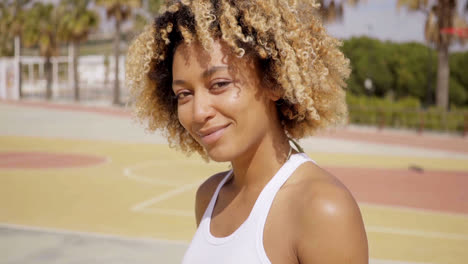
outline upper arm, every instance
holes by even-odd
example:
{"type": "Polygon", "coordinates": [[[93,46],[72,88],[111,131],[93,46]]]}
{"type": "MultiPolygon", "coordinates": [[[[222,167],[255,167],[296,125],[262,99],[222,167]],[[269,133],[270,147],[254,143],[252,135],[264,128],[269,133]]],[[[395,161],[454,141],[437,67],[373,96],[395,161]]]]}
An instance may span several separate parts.
{"type": "Polygon", "coordinates": [[[204,182],[200,185],[196,193],[195,206],[195,213],[197,228],[199,225],[202,217],[217,187],[226,174],[226,172],[221,172],[210,177],[204,182]]]}
{"type": "Polygon", "coordinates": [[[311,195],[304,204],[304,212],[299,223],[302,231],[299,236],[297,248],[298,256],[300,263],[305,264],[317,263],[324,264],[368,264],[368,247],[366,234],[361,214],[358,205],[347,189],[343,187],[330,184],[323,184],[318,191],[311,195]]]}

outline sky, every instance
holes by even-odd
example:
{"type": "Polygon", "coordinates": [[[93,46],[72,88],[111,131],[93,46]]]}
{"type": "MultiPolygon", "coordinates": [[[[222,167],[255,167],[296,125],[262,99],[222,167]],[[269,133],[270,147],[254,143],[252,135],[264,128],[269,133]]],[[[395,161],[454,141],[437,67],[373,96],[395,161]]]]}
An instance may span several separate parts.
{"type": "MultiPolygon", "coordinates": [[[[356,7],[345,6],[344,13],[344,17],[342,22],[327,25],[328,32],[333,36],[344,39],[356,36],[366,35],[383,40],[388,40],[396,42],[404,42],[415,41],[424,43],[424,33],[425,14],[421,12],[410,12],[403,8],[397,11],[396,4],[396,0],[369,0],[364,3],[360,4],[356,7]]],[[[450,50],[468,50],[468,43],[463,47],[454,45],[450,50]]],[[[468,20],[468,15],[465,14],[464,18],[468,20]]],[[[466,2],[462,0],[461,3],[466,2]]]]}
{"type": "MultiPolygon", "coordinates": [[[[345,5],[343,21],[327,25],[328,32],[333,36],[338,38],[345,39],[355,36],[367,35],[373,37],[383,40],[388,40],[396,42],[404,42],[415,41],[424,43],[424,29],[425,15],[421,12],[409,12],[403,8],[398,11],[396,7],[397,0],[368,0],[361,3],[356,7],[352,7],[345,5]]],[[[113,31],[113,24],[106,18],[104,10],[100,10],[103,31],[108,33],[113,31]]],[[[463,47],[456,45],[451,46],[451,51],[468,50],[468,43],[463,47]]],[[[460,8],[464,4],[467,0],[459,0],[460,8]]],[[[60,0],[43,0],[41,2],[57,2],[60,0]]],[[[465,19],[468,20],[468,14],[464,14],[465,19]]]]}
{"type": "Polygon", "coordinates": [[[345,6],[344,11],[344,16],[343,21],[328,25],[327,27],[331,35],[342,38],[348,38],[352,36],[358,36],[366,34],[372,37],[376,37],[383,40],[390,40],[399,42],[406,41],[423,41],[424,18],[424,14],[420,12],[409,12],[404,9],[397,11],[396,6],[396,0],[371,0],[361,4],[356,7],[345,6]]]}

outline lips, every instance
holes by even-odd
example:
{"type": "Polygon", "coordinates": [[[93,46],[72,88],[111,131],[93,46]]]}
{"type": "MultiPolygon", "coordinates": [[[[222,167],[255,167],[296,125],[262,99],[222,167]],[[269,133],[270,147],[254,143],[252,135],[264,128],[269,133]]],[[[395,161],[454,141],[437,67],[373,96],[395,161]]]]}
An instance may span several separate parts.
{"type": "Polygon", "coordinates": [[[228,123],[227,125],[217,126],[201,130],[196,133],[200,138],[204,145],[208,145],[213,143],[220,139],[224,133],[224,132],[229,125],[228,123]]]}

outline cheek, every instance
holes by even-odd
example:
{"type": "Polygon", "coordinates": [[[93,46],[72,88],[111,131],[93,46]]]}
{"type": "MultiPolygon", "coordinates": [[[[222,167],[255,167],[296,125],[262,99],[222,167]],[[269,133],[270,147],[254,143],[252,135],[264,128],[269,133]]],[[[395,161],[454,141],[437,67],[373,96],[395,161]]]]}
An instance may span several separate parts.
{"type": "Polygon", "coordinates": [[[236,90],[228,96],[222,100],[222,107],[226,115],[230,115],[236,122],[238,126],[252,126],[251,122],[252,123],[258,122],[258,115],[262,115],[264,111],[263,106],[260,101],[258,101],[254,94],[250,91],[246,89],[240,90],[236,90]]]}
{"type": "Polygon", "coordinates": [[[233,90],[223,96],[223,98],[219,98],[218,103],[218,109],[222,109],[223,115],[227,116],[233,119],[237,122],[242,121],[238,119],[240,118],[244,119],[248,115],[249,105],[248,99],[246,97],[245,92],[241,91],[237,89],[231,89],[233,90]]]}
{"type": "Polygon", "coordinates": [[[191,126],[190,112],[188,111],[187,107],[183,106],[182,107],[178,107],[177,112],[179,122],[190,134],[191,128],[190,130],[191,126]]]}

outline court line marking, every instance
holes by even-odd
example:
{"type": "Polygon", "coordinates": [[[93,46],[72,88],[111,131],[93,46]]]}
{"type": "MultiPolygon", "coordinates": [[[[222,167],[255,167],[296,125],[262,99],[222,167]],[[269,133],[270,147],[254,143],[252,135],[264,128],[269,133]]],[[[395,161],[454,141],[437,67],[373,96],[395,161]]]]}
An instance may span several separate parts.
{"type": "Polygon", "coordinates": [[[146,208],[142,210],[141,211],[141,212],[151,214],[167,215],[174,216],[179,216],[195,218],[195,213],[192,211],[183,210],[177,209],[169,209],[151,208],[146,208]]]}
{"type": "Polygon", "coordinates": [[[369,264],[432,264],[434,263],[422,262],[416,262],[400,261],[390,260],[378,259],[374,259],[370,258],[369,260],[369,264]]]}
{"type": "MultiPolygon", "coordinates": [[[[18,230],[27,231],[40,232],[58,235],[74,235],[78,236],[96,238],[107,239],[111,239],[119,241],[134,242],[157,243],[161,244],[183,246],[188,247],[189,242],[180,240],[176,240],[160,239],[144,237],[137,238],[121,236],[117,235],[109,234],[98,233],[85,231],[75,231],[63,229],[28,226],[15,224],[4,223],[0,223],[0,228],[14,229],[18,230]]],[[[399,261],[393,260],[381,259],[369,258],[369,263],[372,264],[432,264],[434,263],[421,262],[399,261]]]]}
{"type": "MultiPolygon", "coordinates": [[[[431,238],[437,238],[455,240],[463,240],[468,241],[468,235],[451,233],[440,232],[434,231],[425,231],[414,229],[397,228],[393,227],[375,226],[365,225],[366,232],[379,233],[383,233],[396,235],[413,236],[431,238]]],[[[138,210],[145,213],[156,214],[173,216],[190,217],[194,218],[194,213],[186,210],[168,209],[144,208],[138,210]]]]}
{"type": "MultiPolygon", "coordinates": [[[[160,179],[151,178],[137,173],[136,174],[135,170],[141,169],[153,166],[163,165],[167,165],[168,162],[177,162],[177,160],[165,159],[160,159],[156,160],[151,160],[145,161],[128,166],[124,167],[123,172],[124,176],[129,178],[140,182],[167,186],[171,187],[175,187],[179,186],[184,183],[171,181],[160,179]]],[[[188,160],[184,160],[182,163],[194,165],[200,165],[199,161],[188,160]]]]}
{"type": "Polygon", "coordinates": [[[120,241],[139,242],[145,242],[152,243],[156,242],[159,243],[163,243],[173,245],[180,245],[187,246],[189,242],[181,240],[171,240],[161,239],[146,237],[129,237],[112,234],[108,234],[100,233],[85,231],[76,231],[64,229],[56,228],[38,227],[7,223],[0,223],[0,228],[14,229],[28,231],[42,232],[61,235],[65,234],[96,238],[108,239],[112,239],[120,241]]]}
{"type": "MultiPolygon", "coordinates": [[[[124,176],[125,176],[128,178],[135,180],[139,182],[148,183],[152,184],[161,185],[173,187],[177,186],[177,184],[172,182],[161,180],[152,179],[141,176],[133,172],[134,169],[135,171],[135,168],[125,167],[123,171],[124,176]]],[[[139,166],[139,168],[144,167],[146,166],[139,166]]]]}
{"type": "Polygon", "coordinates": [[[399,210],[401,211],[414,213],[430,215],[435,215],[448,216],[455,217],[468,218],[468,214],[450,212],[440,211],[430,209],[426,209],[413,207],[397,205],[391,205],[379,204],[363,202],[358,202],[358,205],[365,207],[380,209],[386,209],[399,210]]]}
{"type": "Polygon", "coordinates": [[[131,211],[137,211],[135,212],[146,210],[146,208],[157,203],[168,199],[186,191],[195,187],[198,187],[201,183],[203,181],[197,181],[197,182],[180,186],[180,187],[172,189],[168,191],[149,199],[137,204],[130,208],[131,211]]]}
{"type": "Polygon", "coordinates": [[[449,233],[430,231],[423,231],[415,229],[409,229],[389,227],[377,226],[365,226],[366,231],[370,232],[379,233],[384,233],[409,236],[414,236],[430,238],[436,238],[456,240],[463,240],[468,241],[468,235],[461,234],[449,233]]]}
{"type": "Polygon", "coordinates": [[[307,153],[316,154],[336,154],[376,156],[380,158],[386,157],[397,158],[395,157],[433,159],[439,160],[444,159],[454,159],[458,161],[463,161],[468,159],[468,154],[463,152],[459,152],[451,150],[447,150],[432,148],[430,154],[427,153],[427,149],[421,146],[412,146],[408,147],[403,145],[379,143],[375,142],[371,143],[363,141],[336,139],[329,138],[331,143],[338,146],[331,146],[330,148],[320,147],[317,148],[317,144],[322,145],[327,145],[324,141],[319,138],[316,138],[311,142],[303,144],[299,143],[303,146],[307,153]],[[354,150],[357,145],[364,148],[358,151],[354,150]],[[310,143],[310,146],[305,145],[310,143]]]}
{"type": "MultiPolygon", "coordinates": [[[[199,185],[200,181],[196,183],[187,184],[163,193],[150,199],[144,201],[132,207],[130,211],[173,216],[188,217],[193,217],[193,212],[184,210],[170,209],[166,209],[148,208],[148,207],[173,197],[190,189],[199,185]]],[[[468,235],[431,231],[424,231],[413,229],[411,229],[378,226],[366,226],[366,231],[370,232],[379,233],[395,234],[397,235],[414,236],[430,238],[438,238],[456,240],[464,240],[468,241],[468,235]]],[[[369,207],[384,208],[385,210],[385,206],[372,205],[369,207]]],[[[412,210],[408,207],[403,210],[417,212],[419,210],[412,210]]],[[[422,210],[423,213],[432,213],[427,211],[422,210]]],[[[397,207],[391,207],[394,209],[402,209],[397,207]]]]}

